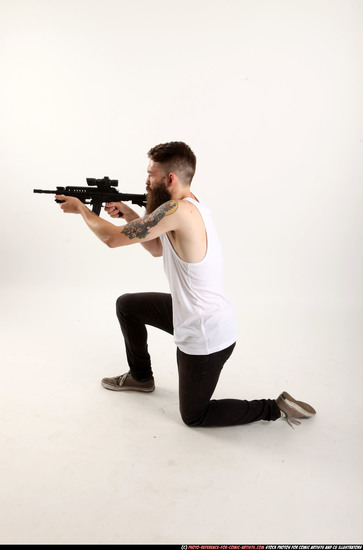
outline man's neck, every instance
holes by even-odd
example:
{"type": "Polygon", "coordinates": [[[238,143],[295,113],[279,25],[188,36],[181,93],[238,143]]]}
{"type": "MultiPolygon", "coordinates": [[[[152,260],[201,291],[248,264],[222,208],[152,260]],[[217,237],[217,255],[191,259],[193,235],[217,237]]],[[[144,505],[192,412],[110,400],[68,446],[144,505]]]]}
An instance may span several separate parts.
{"type": "Polygon", "coordinates": [[[189,188],[181,190],[179,193],[172,194],[172,199],[177,200],[182,200],[186,198],[191,198],[197,201],[198,200],[192,192],[191,194],[190,188],[189,188]]]}

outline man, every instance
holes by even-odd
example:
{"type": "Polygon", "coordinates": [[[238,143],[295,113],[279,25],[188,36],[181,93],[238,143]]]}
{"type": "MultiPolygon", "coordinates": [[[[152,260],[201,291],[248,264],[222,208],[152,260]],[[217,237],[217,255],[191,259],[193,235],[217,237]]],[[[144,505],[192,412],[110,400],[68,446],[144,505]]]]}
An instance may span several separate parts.
{"type": "Polygon", "coordinates": [[[174,335],[176,345],[179,377],[179,400],[182,419],[189,426],[223,426],[244,424],[260,420],[275,420],[284,416],[290,424],[299,424],[298,418],[310,418],[316,411],[308,404],[297,401],[285,391],[277,399],[245,400],[229,399],[211,400],[224,364],[231,355],[235,345],[237,332],[233,309],[223,292],[221,247],[208,210],[191,191],[191,183],[196,169],[196,158],[189,146],[182,142],[171,142],[155,146],[148,153],[147,202],[146,215],[141,217],[127,205],[120,202],[108,203],[105,210],[114,218],[121,214],[127,223],[121,228],[95,215],[76,198],[57,195],[63,202],[60,206],[64,212],[81,214],[88,227],[110,248],[139,243],[154,256],[163,256],[165,270],[172,293],[146,293],[126,294],[117,299],[117,314],[125,342],[129,372],[112,378],[103,378],[102,385],[107,389],[117,391],[136,391],[151,392],[155,388],[147,342],[146,325],[151,325],[174,335]]]}

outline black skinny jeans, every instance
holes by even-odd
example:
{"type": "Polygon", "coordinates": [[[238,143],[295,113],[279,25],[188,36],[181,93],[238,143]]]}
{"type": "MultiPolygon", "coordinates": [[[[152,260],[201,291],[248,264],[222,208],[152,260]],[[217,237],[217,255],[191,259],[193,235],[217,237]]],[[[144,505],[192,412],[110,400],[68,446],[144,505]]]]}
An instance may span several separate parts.
{"type": "MultiPolygon", "coordinates": [[[[207,355],[189,355],[177,348],[177,360],[179,376],[179,399],[180,411],[183,421],[189,426],[222,426],[239,425],[261,420],[275,420],[280,418],[280,411],[275,400],[265,399],[251,401],[232,399],[211,400],[224,364],[232,354],[235,344],[223,350],[207,355]]],[[[116,306],[117,315],[125,341],[127,358],[131,374],[137,380],[149,380],[153,375],[147,341],[147,332],[146,325],[154,326],[173,335],[172,306],[171,294],[161,293],[137,293],[135,294],[126,294],[118,298],[116,306]]]]}

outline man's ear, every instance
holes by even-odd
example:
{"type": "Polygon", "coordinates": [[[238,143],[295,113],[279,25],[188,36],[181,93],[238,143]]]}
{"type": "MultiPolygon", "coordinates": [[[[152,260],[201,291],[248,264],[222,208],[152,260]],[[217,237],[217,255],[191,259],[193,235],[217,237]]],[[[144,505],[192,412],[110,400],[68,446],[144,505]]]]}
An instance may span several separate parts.
{"type": "Polygon", "coordinates": [[[176,177],[174,173],[169,173],[167,177],[167,187],[170,188],[174,185],[176,181],[176,177]]]}

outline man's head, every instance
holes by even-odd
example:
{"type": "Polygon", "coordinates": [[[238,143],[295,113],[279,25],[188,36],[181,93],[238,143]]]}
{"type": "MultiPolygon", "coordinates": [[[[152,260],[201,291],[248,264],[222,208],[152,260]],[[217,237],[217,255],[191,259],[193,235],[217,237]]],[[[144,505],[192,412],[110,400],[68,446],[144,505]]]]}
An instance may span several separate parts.
{"type": "Polygon", "coordinates": [[[196,158],[190,147],[183,142],[170,142],[157,145],[148,152],[149,161],[147,182],[146,183],[148,191],[147,204],[147,212],[149,213],[162,204],[172,198],[173,192],[178,191],[189,187],[194,176],[196,165],[196,158]]]}
{"type": "Polygon", "coordinates": [[[166,175],[170,173],[175,173],[184,185],[190,185],[194,175],[196,167],[196,157],[195,155],[188,145],[183,142],[172,142],[160,144],[152,148],[148,153],[150,160],[159,164],[166,175]]]}

